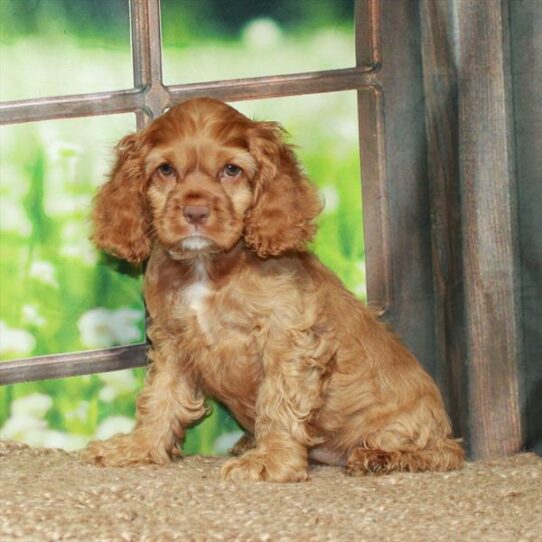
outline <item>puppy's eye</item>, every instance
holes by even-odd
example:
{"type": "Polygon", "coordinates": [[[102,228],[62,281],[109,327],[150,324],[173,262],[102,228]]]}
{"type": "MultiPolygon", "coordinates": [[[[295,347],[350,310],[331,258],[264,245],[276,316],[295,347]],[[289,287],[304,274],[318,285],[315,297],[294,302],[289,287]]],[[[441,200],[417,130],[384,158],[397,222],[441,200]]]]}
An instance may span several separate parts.
{"type": "Polygon", "coordinates": [[[175,174],[175,170],[169,163],[165,163],[160,165],[158,169],[160,173],[164,175],[165,176],[170,176],[175,174]]]}
{"type": "Polygon", "coordinates": [[[222,172],[222,175],[227,178],[234,178],[238,176],[242,171],[242,169],[238,166],[234,164],[227,164],[224,168],[222,172]]]}

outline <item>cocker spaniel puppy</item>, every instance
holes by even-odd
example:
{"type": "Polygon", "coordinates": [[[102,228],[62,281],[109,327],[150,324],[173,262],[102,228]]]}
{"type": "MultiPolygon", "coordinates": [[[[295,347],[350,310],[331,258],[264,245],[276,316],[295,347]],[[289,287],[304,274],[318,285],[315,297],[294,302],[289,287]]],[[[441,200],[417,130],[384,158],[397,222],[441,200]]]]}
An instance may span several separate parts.
{"type": "Polygon", "coordinates": [[[149,319],[148,334],[152,344],[147,382],[137,402],[137,423],[133,433],[91,443],[84,453],[86,459],[101,465],[116,466],[166,462],[177,455],[186,429],[206,415],[205,398],[210,396],[225,404],[247,433],[233,451],[241,456],[226,461],[221,476],[230,480],[306,481],[310,460],[344,466],[349,474],[372,472],[446,470],[462,466],[463,450],[451,436],[450,424],[437,386],[412,355],[342,284],[306,247],[315,232],[314,220],[322,209],[317,191],[301,170],[290,146],[283,142],[283,130],[274,122],[254,122],[220,101],[203,98],[180,103],[137,134],[126,136],[117,146],[117,161],[109,180],[96,195],[94,215],[96,245],[121,258],[137,264],[148,258],[144,286],[149,319]]]}

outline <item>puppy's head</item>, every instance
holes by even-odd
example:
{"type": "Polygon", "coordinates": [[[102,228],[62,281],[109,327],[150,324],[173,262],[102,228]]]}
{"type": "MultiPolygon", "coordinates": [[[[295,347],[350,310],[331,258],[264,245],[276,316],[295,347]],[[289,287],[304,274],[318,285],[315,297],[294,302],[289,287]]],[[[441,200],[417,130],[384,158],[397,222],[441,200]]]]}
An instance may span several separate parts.
{"type": "Polygon", "coordinates": [[[117,160],[109,180],[97,193],[93,215],[95,229],[93,237],[98,246],[123,259],[137,263],[147,258],[154,243],[162,245],[173,258],[184,259],[207,253],[228,251],[241,239],[261,257],[305,249],[315,232],[313,221],[322,208],[316,191],[301,171],[291,148],[283,140],[283,130],[275,123],[252,121],[224,103],[212,99],[202,98],[187,101],[175,106],[145,129],[122,139],[117,146],[117,160]]]}

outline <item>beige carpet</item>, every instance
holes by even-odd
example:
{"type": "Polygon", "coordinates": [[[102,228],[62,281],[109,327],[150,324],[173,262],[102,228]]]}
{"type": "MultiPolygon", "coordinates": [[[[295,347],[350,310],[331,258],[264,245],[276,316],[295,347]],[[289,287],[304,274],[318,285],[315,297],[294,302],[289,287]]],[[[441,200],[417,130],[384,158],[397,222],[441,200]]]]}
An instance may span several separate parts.
{"type": "Polygon", "coordinates": [[[102,468],[84,465],[67,453],[57,450],[35,449],[10,442],[0,442],[1,498],[0,540],[48,541],[52,540],[103,541],[258,541],[412,541],[542,541],[542,459],[530,454],[468,465],[463,471],[448,473],[397,474],[380,477],[348,478],[338,467],[313,467],[311,482],[300,484],[232,483],[220,481],[217,474],[224,458],[190,457],[168,467],[102,468]]]}

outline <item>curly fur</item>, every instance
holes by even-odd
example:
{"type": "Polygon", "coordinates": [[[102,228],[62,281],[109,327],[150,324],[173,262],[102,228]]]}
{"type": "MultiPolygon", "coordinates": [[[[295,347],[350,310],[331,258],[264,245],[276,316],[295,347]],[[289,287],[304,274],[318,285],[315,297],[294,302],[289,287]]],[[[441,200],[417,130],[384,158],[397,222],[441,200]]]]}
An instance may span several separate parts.
{"type": "Polygon", "coordinates": [[[226,104],[210,99],[196,99],[177,105],[144,130],[121,141],[110,181],[98,192],[94,209],[95,243],[119,257],[137,263],[149,257],[145,278],[145,297],[150,317],[148,331],[152,344],[149,376],[137,403],[137,426],[133,433],[89,445],[83,456],[96,463],[116,466],[166,462],[177,455],[186,429],[206,414],[204,399],[210,395],[228,407],[247,434],[223,469],[223,478],[286,482],[307,480],[309,460],[344,465],[348,474],[453,469],[462,466],[464,452],[453,436],[439,391],[428,374],[389,330],[341,284],[337,277],[306,249],[315,232],[314,220],[322,208],[318,193],[299,167],[292,148],[283,142],[283,130],[275,123],[251,121],[226,104]],[[190,222],[186,209],[207,209],[208,215],[202,223],[190,222]]]}

